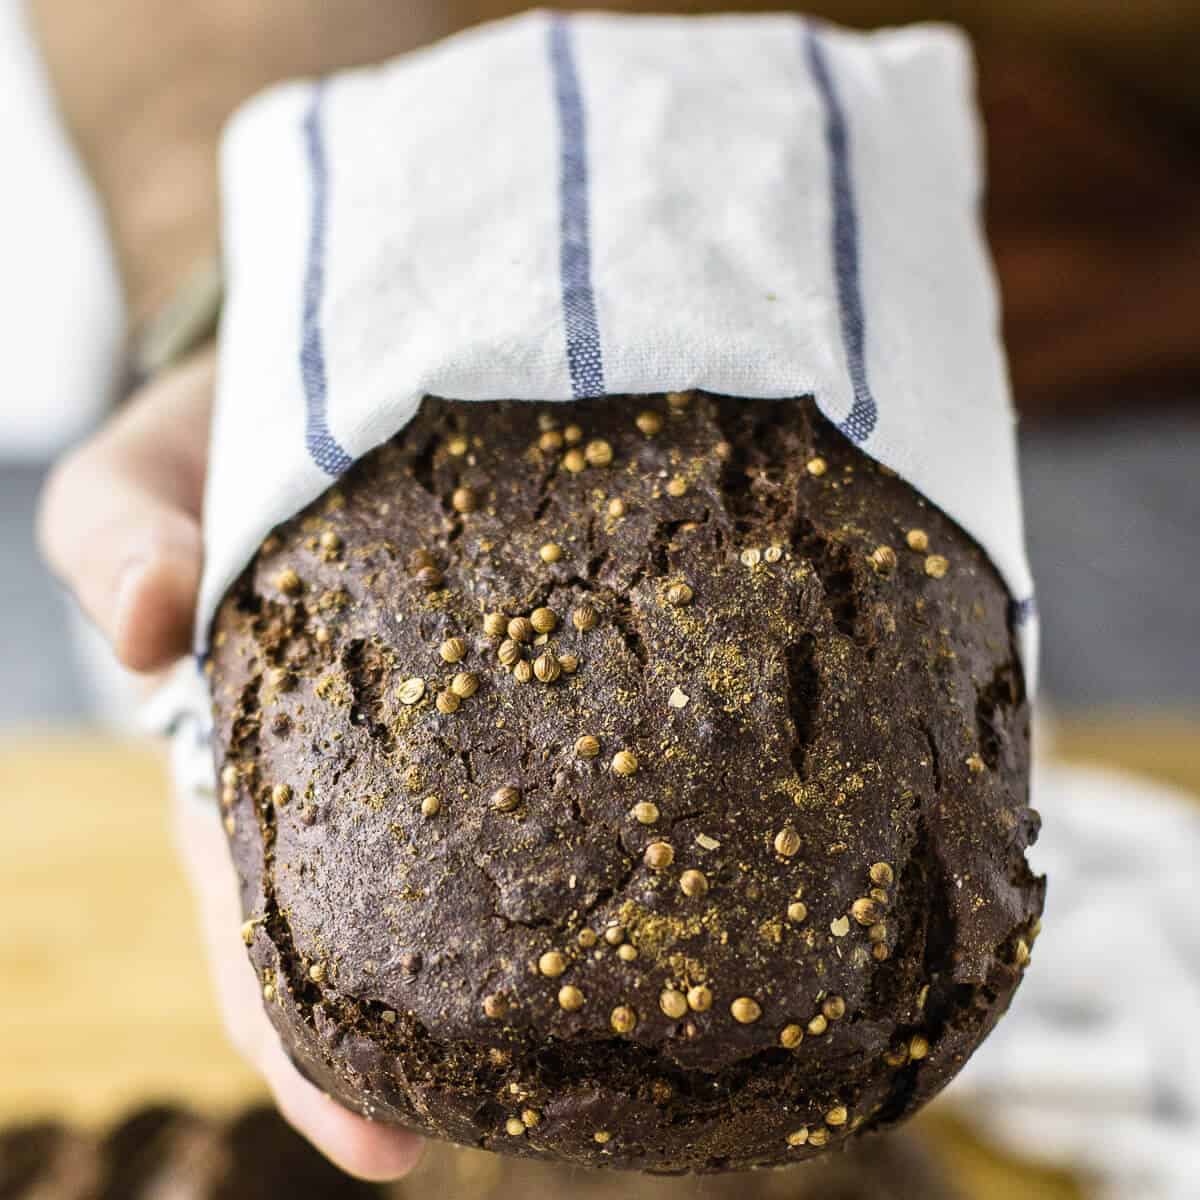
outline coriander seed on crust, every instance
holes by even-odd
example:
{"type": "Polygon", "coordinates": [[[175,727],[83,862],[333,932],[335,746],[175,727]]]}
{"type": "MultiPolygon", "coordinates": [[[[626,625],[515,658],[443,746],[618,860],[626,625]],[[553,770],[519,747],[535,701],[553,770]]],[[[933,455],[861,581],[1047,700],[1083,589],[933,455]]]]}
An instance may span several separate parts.
{"type": "Polygon", "coordinates": [[[1043,889],[1024,861],[1038,821],[1028,806],[1028,710],[1005,586],[976,543],[901,479],[880,469],[802,399],[759,401],[684,393],[551,404],[425,401],[411,424],[340,478],[334,552],[323,499],[279,528],[227,595],[213,624],[212,677],[218,786],[250,936],[247,951],[287,1054],[317,1087],[376,1120],[519,1156],[666,1172],[735,1170],[815,1158],[916,1110],[948,1082],[1002,1014],[1030,961],[1043,889]],[[463,512],[452,499],[465,486],[476,502],[463,512]]]}

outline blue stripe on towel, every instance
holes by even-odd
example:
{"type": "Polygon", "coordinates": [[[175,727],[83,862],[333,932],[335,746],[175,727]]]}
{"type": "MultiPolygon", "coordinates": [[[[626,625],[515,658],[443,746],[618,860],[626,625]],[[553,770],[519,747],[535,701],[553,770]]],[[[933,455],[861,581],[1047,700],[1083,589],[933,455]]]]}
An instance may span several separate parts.
{"type": "Polygon", "coordinates": [[[1010,602],[1010,613],[1013,624],[1019,626],[1024,625],[1036,615],[1036,603],[1035,596],[1031,595],[1019,600],[1015,599],[1010,602]]]}
{"type": "Polygon", "coordinates": [[[324,290],[329,180],[322,121],[323,84],[314,87],[304,118],[303,131],[310,178],[311,211],[303,294],[300,370],[306,398],[306,444],[313,463],[331,476],[339,476],[352,465],[353,460],[330,433],[327,420],[327,377],[320,314],[324,290]]]}
{"type": "Polygon", "coordinates": [[[561,271],[562,300],[572,392],[575,398],[593,397],[605,394],[604,368],[592,281],[586,118],[568,19],[556,14],[550,20],[548,31],[548,52],[553,78],[560,133],[561,271]]]}
{"type": "Polygon", "coordinates": [[[833,252],[843,340],[854,397],[851,411],[839,428],[856,443],[864,442],[874,430],[877,420],[877,407],[868,382],[865,359],[865,324],[860,281],[859,228],[850,166],[848,125],[819,33],[812,24],[804,23],[804,37],[808,66],[825,110],[825,137],[829,154],[833,215],[833,252]]]}

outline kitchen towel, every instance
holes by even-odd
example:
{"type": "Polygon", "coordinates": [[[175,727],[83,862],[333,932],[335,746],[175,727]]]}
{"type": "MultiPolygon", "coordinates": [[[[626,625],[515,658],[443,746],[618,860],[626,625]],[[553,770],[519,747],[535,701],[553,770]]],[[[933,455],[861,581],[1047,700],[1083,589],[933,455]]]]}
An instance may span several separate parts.
{"type": "Polygon", "coordinates": [[[205,518],[207,555],[196,646],[202,654],[214,608],[268,531],[314,499],[358,458],[403,428],[426,393],[463,400],[571,398],[692,389],[767,399],[812,394],[823,413],[867,453],[899,473],[978,540],[1010,586],[1032,682],[1036,625],[1022,533],[1013,424],[994,282],[979,224],[981,169],[970,52],[961,33],[940,24],[857,34],[789,15],[671,17],[535,12],[479,28],[377,67],[280,85],[253,100],[233,118],[222,147],[227,297],[205,518]]]}

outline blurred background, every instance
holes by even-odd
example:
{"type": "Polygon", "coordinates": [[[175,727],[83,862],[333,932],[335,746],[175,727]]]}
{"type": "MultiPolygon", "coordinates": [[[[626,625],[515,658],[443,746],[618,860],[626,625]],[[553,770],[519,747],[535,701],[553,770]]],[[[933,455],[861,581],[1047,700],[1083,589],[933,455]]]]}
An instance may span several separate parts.
{"type": "MultiPolygon", "coordinates": [[[[1058,760],[1120,767],[1196,793],[1200,784],[1200,184],[1200,5],[1176,3],[848,3],[813,6],[850,24],[943,15],[966,23],[979,41],[981,99],[990,143],[989,227],[1005,293],[1030,548],[1043,627],[1041,752],[1058,760]]],[[[0,1123],[54,1115],[94,1130],[153,1098],[227,1115],[259,1095],[257,1084],[223,1044],[167,827],[164,770],[156,751],[131,733],[129,685],[37,559],[32,530],[39,489],[54,458],[96,424],[112,399],[124,337],[121,284],[100,207],[62,126],[20,2],[0,0],[0,69],[6,82],[0,129],[5,185],[0,191],[0,315],[5,357],[0,418],[0,882],[1,1062],[0,1123]]],[[[918,1122],[920,1140],[943,1178],[965,1197],[1100,1195],[1087,1171],[987,1141],[949,1110],[918,1122]]],[[[896,1173],[917,1180],[923,1167],[865,1162],[859,1182],[822,1177],[812,1195],[940,1195],[897,1190],[896,1173]]],[[[490,1195],[499,1169],[477,1164],[409,1186],[403,1195],[490,1195]]],[[[143,1134],[202,1142],[214,1129],[161,1116],[143,1134]]],[[[510,6],[445,4],[433,25],[460,26],[510,6]]],[[[697,1183],[670,1195],[718,1196],[716,1185],[697,1183]]],[[[520,1194],[558,1196],[557,1183],[543,1179],[520,1194]]],[[[0,1196],[5,1170],[18,1151],[0,1144],[0,1196]]],[[[762,1195],[809,1196],[796,1183],[762,1195]]],[[[654,10],[689,11],[701,5],[665,3],[654,10]]]]}

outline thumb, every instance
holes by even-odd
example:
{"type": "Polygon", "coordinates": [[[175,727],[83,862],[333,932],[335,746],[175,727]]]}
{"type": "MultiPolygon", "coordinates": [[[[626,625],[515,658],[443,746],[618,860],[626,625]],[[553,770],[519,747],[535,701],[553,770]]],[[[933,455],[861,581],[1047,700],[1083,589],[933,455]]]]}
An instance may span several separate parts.
{"type": "Polygon", "coordinates": [[[121,663],[136,671],[162,668],[188,650],[202,559],[200,518],[211,412],[214,364],[211,351],[146,386],[108,425],[56,465],[43,492],[38,523],[39,540],[48,563],[106,637],[121,663]]]}

